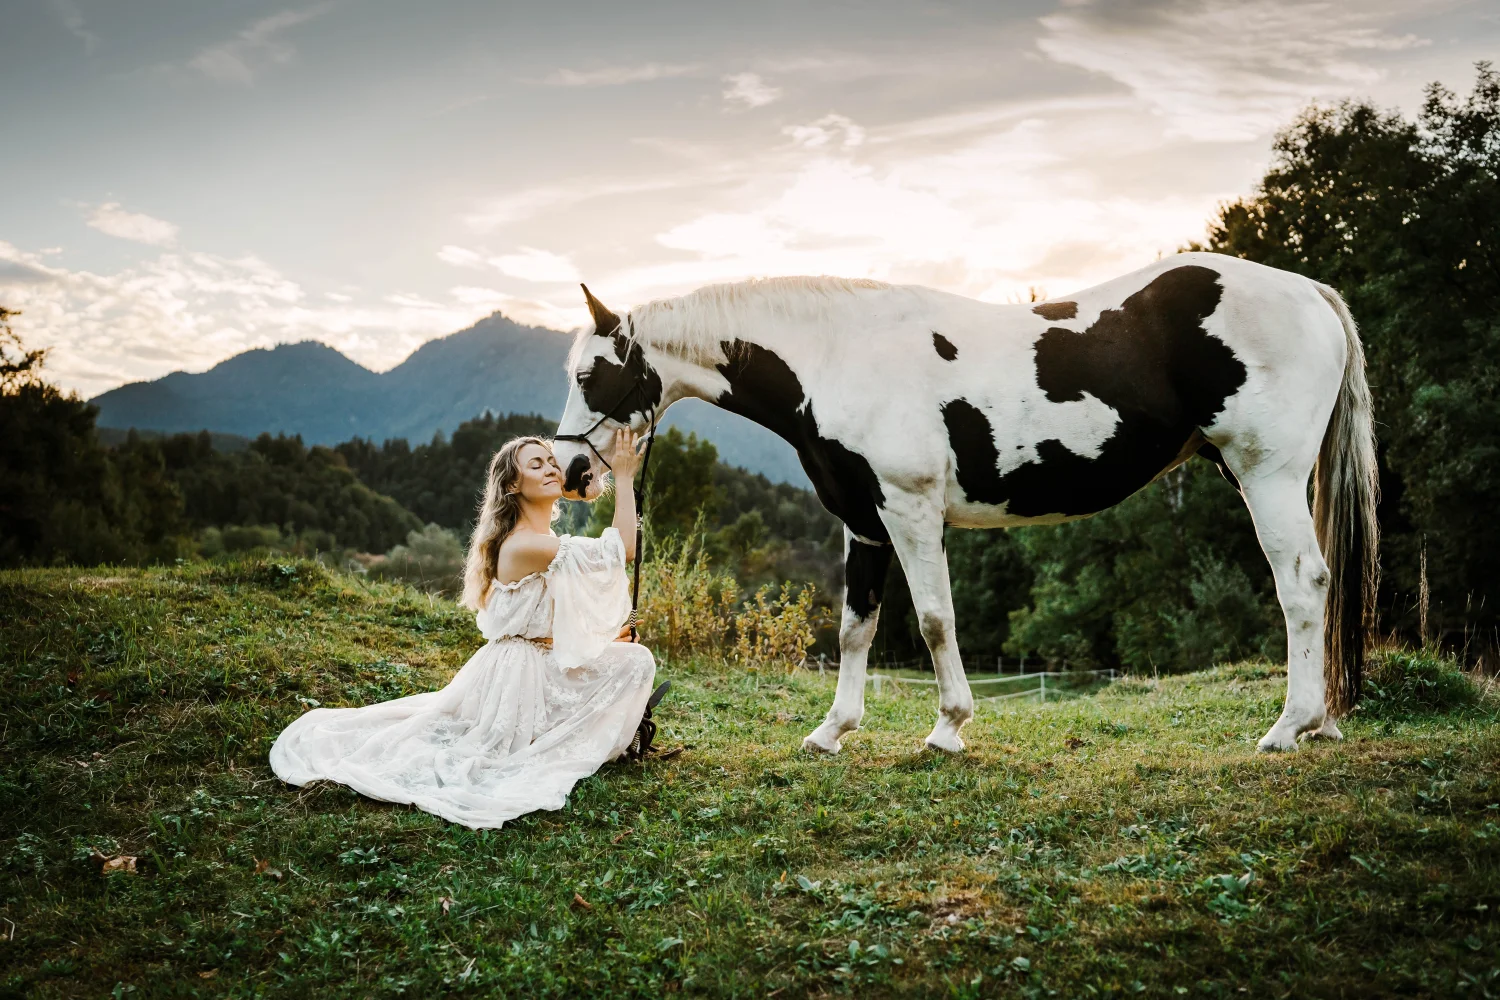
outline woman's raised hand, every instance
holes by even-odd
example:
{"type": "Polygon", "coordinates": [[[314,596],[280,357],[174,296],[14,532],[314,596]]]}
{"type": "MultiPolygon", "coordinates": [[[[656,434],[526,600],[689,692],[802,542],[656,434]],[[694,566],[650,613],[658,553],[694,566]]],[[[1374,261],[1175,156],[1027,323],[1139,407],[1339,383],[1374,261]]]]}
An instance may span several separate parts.
{"type": "Polygon", "coordinates": [[[632,481],[641,464],[641,452],[644,442],[643,436],[635,434],[631,429],[622,427],[615,432],[610,464],[613,475],[617,482],[624,481],[632,481]]]}

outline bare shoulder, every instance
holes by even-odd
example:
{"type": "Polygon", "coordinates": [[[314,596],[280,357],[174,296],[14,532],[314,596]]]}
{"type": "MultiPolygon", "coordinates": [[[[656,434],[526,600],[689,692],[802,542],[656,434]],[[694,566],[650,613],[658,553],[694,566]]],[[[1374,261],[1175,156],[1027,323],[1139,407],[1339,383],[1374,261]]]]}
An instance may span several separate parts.
{"type": "Polygon", "coordinates": [[[559,549],[561,540],[558,536],[529,531],[515,531],[501,545],[497,560],[496,579],[501,583],[513,583],[531,574],[543,571],[549,566],[559,549]]]}

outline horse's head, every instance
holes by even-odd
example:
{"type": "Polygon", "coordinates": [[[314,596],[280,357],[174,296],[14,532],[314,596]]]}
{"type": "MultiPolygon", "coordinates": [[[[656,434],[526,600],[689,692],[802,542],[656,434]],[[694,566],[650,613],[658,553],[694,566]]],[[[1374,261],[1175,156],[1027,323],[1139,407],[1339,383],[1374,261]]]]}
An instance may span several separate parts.
{"type": "Polygon", "coordinates": [[[569,360],[570,392],[555,440],[554,453],[564,472],[564,495],[572,499],[595,499],[603,490],[602,480],[615,431],[624,425],[642,434],[651,428],[664,394],[661,376],[647,361],[642,346],[628,336],[619,318],[583,287],[583,291],[594,322],[594,331],[581,334],[569,360]]]}

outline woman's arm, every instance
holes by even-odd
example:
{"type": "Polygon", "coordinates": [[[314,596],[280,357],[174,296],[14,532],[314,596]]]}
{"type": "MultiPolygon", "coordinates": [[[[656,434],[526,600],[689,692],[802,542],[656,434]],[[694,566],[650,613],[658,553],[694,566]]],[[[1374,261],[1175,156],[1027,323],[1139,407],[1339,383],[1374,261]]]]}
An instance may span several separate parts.
{"type": "Polygon", "coordinates": [[[632,562],[636,556],[635,546],[636,540],[637,515],[634,492],[634,479],[640,464],[640,438],[627,428],[621,428],[616,432],[611,463],[615,496],[615,507],[613,525],[619,533],[623,542],[627,562],[632,562]]]}

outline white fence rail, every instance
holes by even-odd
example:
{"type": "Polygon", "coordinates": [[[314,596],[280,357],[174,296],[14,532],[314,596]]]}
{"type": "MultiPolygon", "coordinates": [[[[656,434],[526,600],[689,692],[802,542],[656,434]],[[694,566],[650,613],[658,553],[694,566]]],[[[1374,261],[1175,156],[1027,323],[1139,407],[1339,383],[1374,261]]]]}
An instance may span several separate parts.
{"type": "MultiPolygon", "coordinates": [[[[1083,675],[1107,678],[1108,683],[1117,680],[1117,670],[1112,669],[1057,671],[1038,671],[1026,673],[969,676],[971,683],[992,683],[1000,681],[1019,681],[1035,679],[1039,682],[1036,686],[1003,694],[975,697],[976,702],[1000,701],[1023,697],[1036,696],[1044,703],[1047,698],[1047,677],[1077,677],[1083,675]]],[[[886,684],[898,685],[909,684],[934,686],[939,682],[934,678],[912,678],[870,671],[866,682],[874,684],[876,695],[883,693],[886,684]]]]}

